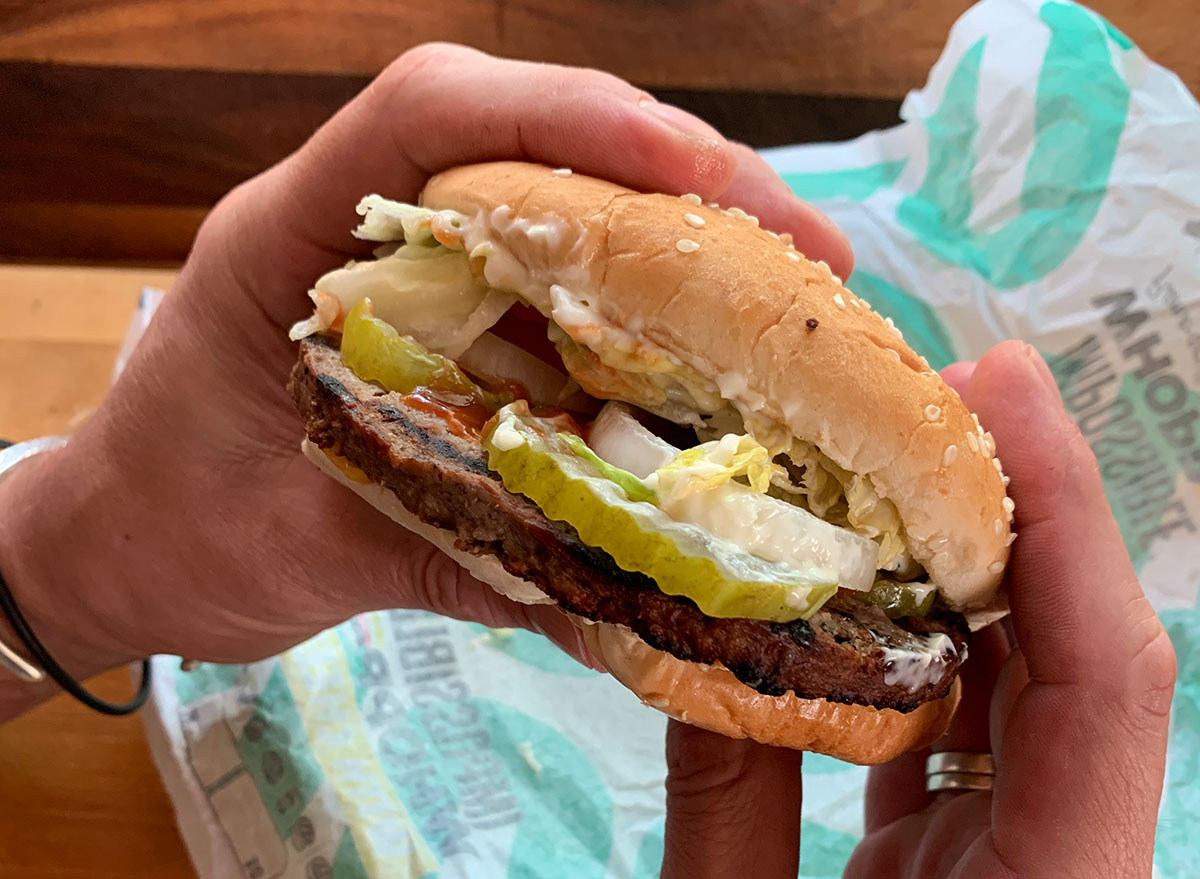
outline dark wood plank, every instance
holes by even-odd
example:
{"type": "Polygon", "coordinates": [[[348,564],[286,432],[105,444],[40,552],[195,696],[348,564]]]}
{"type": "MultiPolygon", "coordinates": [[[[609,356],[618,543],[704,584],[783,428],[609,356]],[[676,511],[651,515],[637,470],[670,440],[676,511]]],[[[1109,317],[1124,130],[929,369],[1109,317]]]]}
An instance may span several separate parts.
{"type": "MultiPolygon", "coordinates": [[[[369,81],[363,77],[86,67],[12,62],[0,63],[0,106],[5,108],[5,125],[0,128],[0,259],[168,262],[182,260],[205,210],[236,184],[258,173],[302,144],[309,134],[369,81]]],[[[658,91],[660,97],[696,112],[735,139],[757,146],[847,138],[898,121],[898,102],[738,92],[671,91],[658,91]]]]}
{"type": "MultiPolygon", "coordinates": [[[[897,98],[923,82],[953,23],[972,0],[520,0],[326,0],[301,6],[284,0],[6,0],[0,3],[0,60],[36,60],[81,64],[372,75],[406,48],[430,40],[452,40],[505,56],[600,67],[652,88],[734,89],[897,98]]],[[[1177,70],[1194,91],[1200,92],[1200,54],[1193,51],[1196,0],[1092,0],[1089,4],[1122,28],[1157,61],[1177,70]]]]}

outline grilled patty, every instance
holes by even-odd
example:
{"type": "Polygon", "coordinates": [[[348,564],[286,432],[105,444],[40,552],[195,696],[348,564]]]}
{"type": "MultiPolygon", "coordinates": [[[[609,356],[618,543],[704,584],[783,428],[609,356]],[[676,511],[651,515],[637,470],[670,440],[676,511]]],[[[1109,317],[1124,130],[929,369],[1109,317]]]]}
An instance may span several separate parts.
{"type": "Polygon", "coordinates": [[[424,521],[456,533],[458,549],[475,554],[496,556],[509,573],[528,580],[569,611],[589,619],[625,625],[654,647],[684,660],[723,665],[744,683],[772,697],[793,690],[797,696],[909,712],[923,702],[946,695],[965,652],[966,626],[959,614],[935,613],[923,619],[889,620],[881,611],[840,593],[808,620],[787,623],[707,617],[688,599],[665,594],[645,575],[621,570],[606,552],[584,545],[571,525],[550,520],[530,500],[507,491],[488,467],[478,440],[409,398],[358,379],[342,362],[335,342],[313,336],[302,343],[289,387],[312,443],[340,455],[393,492],[410,511],[424,521]],[[943,633],[951,639],[957,651],[931,667],[928,683],[911,691],[902,677],[883,651],[922,650],[926,633],[943,633]]]}

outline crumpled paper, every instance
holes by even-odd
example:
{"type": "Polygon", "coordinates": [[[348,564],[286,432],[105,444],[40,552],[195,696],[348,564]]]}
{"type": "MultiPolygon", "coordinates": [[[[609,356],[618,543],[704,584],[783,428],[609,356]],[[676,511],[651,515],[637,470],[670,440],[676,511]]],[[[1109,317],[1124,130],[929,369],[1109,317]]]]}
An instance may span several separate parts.
{"type": "MultiPolygon", "coordinates": [[[[1096,452],[1123,538],[1177,648],[1180,671],[1156,854],[1156,876],[1192,877],[1197,851],[1189,836],[1200,809],[1200,537],[1200,311],[1200,107],[1174,75],[1155,65],[1105,20],[1075,4],[1029,0],[984,0],[959,19],[927,85],[904,101],[901,125],[848,143],[784,148],[766,154],[798,194],[818,204],[851,236],[859,262],[847,285],[873,303],[935,367],[979,355],[1002,338],[1026,338],[1048,357],[1070,410],[1096,452]]],[[[201,879],[221,877],[653,877],[662,858],[664,721],[612,680],[578,666],[536,635],[478,627],[412,611],[359,617],[275,659],[246,666],[205,666],[184,674],[172,658],[157,658],[153,701],[145,716],[154,754],[201,879]]],[[[811,754],[806,757],[801,877],[837,877],[862,830],[863,769],[811,754]]]]}

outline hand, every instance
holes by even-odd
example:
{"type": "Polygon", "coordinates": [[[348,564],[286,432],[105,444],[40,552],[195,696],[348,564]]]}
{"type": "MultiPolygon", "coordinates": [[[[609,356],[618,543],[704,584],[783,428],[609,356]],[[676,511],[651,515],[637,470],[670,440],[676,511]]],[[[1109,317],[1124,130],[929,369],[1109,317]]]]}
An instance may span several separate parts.
{"type": "MultiPolygon", "coordinates": [[[[487,624],[539,629],[581,658],[585,652],[571,623],[554,607],[526,607],[501,598],[422,540],[395,525],[317,471],[298,452],[303,430],[284,386],[296,354],[285,329],[310,309],[305,292],[321,273],[364,251],[351,235],[358,198],[370,191],[412,201],[431,174],[458,163],[519,157],[575,169],[640,188],[726,199],[758,213],[765,225],[793,234],[802,250],[823,257],[842,275],[850,271],[849,245],[820,213],[798,201],[754,153],[729,143],[699,120],[611,76],[593,71],[498,60],[472,50],[433,44],[405,54],[288,159],[226,196],[203,225],[191,256],[116,388],[65,450],[33,460],[0,485],[0,570],[47,647],[81,675],[155,652],[233,663],[272,655],[358,612],[385,607],[422,608],[487,624]]],[[[54,690],[0,686],[0,720],[54,690]]]]}
{"type": "Polygon", "coordinates": [[[911,755],[873,771],[867,790],[866,837],[850,861],[847,877],[1149,877],[1166,753],[1169,710],[1175,679],[1175,656],[1168,637],[1141,590],[1106,499],[1095,459],[1066,413],[1050,371],[1030,346],[1007,342],[984,357],[972,373],[968,364],[951,368],[947,377],[994,435],[1011,482],[1018,536],[1008,574],[1015,648],[999,627],[976,634],[966,668],[965,697],[953,726],[936,750],[993,751],[998,766],[994,792],[925,794],[923,755],[911,755]]]}
{"type": "MultiPolygon", "coordinates": [[[[930,795],[925,790],[925,752],[910,754],[871,771],[866,794],[866,834],[845,869],[846,879],[872,879],[1150,877],[1156,819],[1164,772],[1169,709],[1175,678],[1175,658],[1167,635],[1141,591],[1103,492],[1096,461],[1064,409],[1052,375],[1032,348],[1012,341],[994,348],[977,364],[952,365],[944,374],[993,434],[1011,484],[1018,536],[1008,573],[1014,647],[1000,624],[975,634],[963,673],[964,697],[951,729],[934,750],[992,752],[998,765],[994,791],[930,795]]],[[[676,726],[668,735],[675,783],[670,790],[666,848],[683,876],[795,877],[798,854],[800,795],[800,755],[676,726]]]]}

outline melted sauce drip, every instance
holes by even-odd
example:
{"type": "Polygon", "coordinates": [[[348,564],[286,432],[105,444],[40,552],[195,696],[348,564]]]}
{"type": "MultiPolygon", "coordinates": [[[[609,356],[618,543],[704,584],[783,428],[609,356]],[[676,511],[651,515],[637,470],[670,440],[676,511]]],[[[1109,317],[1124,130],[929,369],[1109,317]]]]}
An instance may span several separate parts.
{"type": "Polygon", "coordinates": [[[439,418],[444,421],[451,432],[462,438],[478,440],[485,424],[496,412],[479,399],[443,393],[427,388],[418,388],[402,397],[402,402],[412,408],[439,418]]]}

